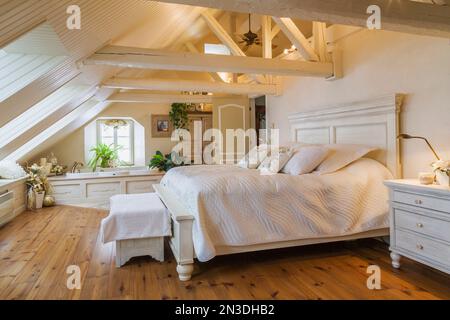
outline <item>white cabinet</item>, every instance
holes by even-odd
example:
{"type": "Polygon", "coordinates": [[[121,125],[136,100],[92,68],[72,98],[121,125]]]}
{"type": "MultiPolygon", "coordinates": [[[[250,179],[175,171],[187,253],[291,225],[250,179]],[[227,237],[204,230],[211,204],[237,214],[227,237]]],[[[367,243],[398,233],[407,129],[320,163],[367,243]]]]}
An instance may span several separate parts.
{"type": "Polygon", "coordinates": [[[89,199],[105,198],[109,198],[114,195],[121,194],[121,181],[102,182],[98,182],[94,180],[86,183],[86,198],[89,199]]]}
{"type": "Polygon", "coordinates": [[[154,192],[153,185],[156,185],[160,183],[161,179],[160,177],[156,177],[154,178],[149,180],[141,181],[127,181],[126,186],[126,194],[130,194],[150,193],[154,192]]]}
{"type": "Polygon", "coordinates": [[[58,205],[68,205],[86,207],[93,207],[107,209],[109,204],[109,197],[120,194],[129,194],[150,193],[154,192],[152,185],[159,184],[164,174],[162,173],[148,173],[150,174],[138,175],[117,176],[105,177],[83,178],[78,179],[70,177],[55,177],[49,179],[53,187],[53,194],[58,205]]]}
{"type": "Polygon", "coordinates": [[[26,210],[26,194],[27,190],[26,187],[25,178],[21,179],[13,180],[0,180],[0,226],[4,225],[26,210]]]}
{"type": "Polygon", "coordinates": [[[392,263],[394,267],[399,268],[401,256],[404,256],[435,268],[450,274],[450,187],[432,185],[428,186],[420,185],[418,181],[412,180],[394,180],[385,182],[390,189],[391,250],[392,263]]]}

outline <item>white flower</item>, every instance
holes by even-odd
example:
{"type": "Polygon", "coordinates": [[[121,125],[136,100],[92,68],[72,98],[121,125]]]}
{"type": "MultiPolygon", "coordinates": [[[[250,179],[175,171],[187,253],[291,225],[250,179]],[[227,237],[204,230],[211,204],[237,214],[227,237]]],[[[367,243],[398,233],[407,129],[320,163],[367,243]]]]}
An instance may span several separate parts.
{"type": "Polygon", "coordinates": [[[432,166],[435,171],[437,170],[446,171],[448,169],[450,169],[450,161],[448,160],[440,160],[438,161],[433,163],[432,166]]]}

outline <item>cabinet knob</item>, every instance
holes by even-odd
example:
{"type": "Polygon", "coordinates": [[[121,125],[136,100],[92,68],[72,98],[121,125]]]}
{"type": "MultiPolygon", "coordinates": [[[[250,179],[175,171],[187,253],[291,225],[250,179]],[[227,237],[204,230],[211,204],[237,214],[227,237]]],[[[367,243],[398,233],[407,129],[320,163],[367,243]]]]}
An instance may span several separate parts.
{"type": "Polygon", "coordinates": [[[423,245],[419,244],[417,244],[417,249],[422,250],[424,249],[423,245]]]}
{"type": "Polygon", "coordinates": [[[423,203],[422,200],[415,200],[415,204],[417,205],[421,205],[423,203]]]}
{"type": "Polygon", "coordinates": [[[421,223],[417,223],[417,227],[419,228],[423,228],[425,226],[421,223]]]}

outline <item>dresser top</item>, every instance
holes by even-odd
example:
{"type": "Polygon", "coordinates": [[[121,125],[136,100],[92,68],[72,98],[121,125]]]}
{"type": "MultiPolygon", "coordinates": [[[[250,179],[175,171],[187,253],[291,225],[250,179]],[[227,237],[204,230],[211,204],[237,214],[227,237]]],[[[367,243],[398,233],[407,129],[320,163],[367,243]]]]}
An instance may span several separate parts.
{"type": "Polygon", "coordinates": [[[441,194],[441,195],[450,196],[450,186],[443,186],[435,184],[431,185],[424,185],[420,183],[418,179],[400,179],[396,180],[388,180],[384,182],[388,187],[397,188],[409,189],[418,192],[422,191],[441,194]]]}
{"type": "Polygon", "coordinates": [[[19,183],[24,183],[26,179],[26,177],[22,177],[24,178],[12,179],[0,179],[0,189],[3,190],[8,188],[12,188],[14,186],[19,183]]]}

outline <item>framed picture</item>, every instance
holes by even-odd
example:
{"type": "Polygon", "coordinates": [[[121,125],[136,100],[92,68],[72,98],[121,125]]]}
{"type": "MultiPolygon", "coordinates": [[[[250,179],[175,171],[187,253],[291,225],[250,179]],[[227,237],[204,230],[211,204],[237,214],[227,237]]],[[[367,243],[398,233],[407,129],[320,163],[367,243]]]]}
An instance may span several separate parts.
{"type": "Polygon", "coordinates": [[[168,115],[152,115],[152,137],[155,138],[170,138],[172,134],[173,130],[173,127],[170,121],[170,119],[168,115]]]}

